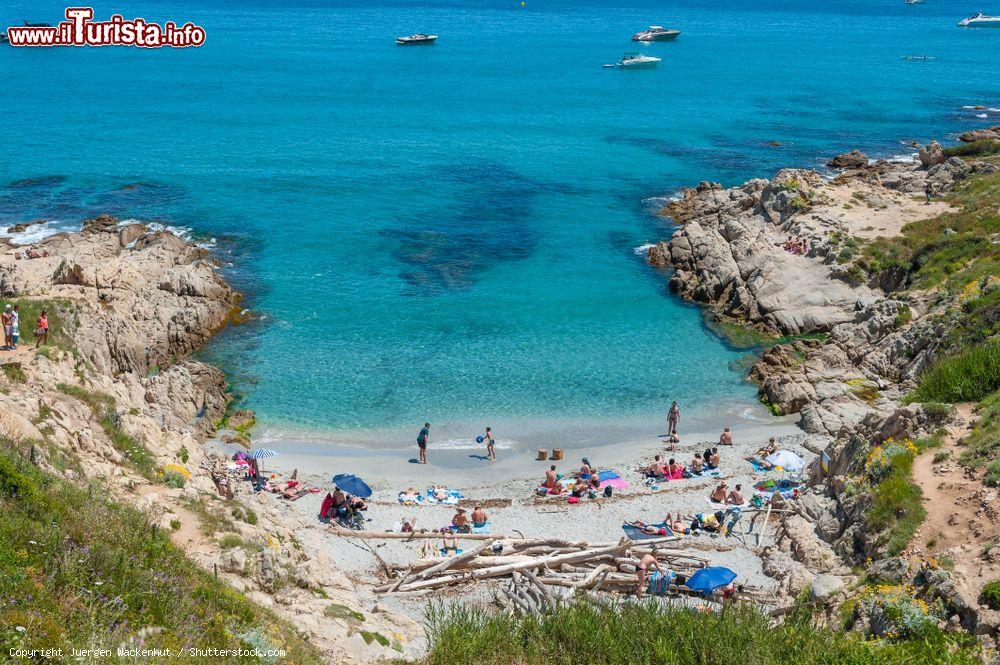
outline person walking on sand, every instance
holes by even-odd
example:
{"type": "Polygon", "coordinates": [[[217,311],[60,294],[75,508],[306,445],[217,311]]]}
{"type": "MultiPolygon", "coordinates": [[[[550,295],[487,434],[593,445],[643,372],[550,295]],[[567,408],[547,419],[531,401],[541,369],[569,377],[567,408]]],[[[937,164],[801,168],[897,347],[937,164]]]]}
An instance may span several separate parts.
{"type": "Polygon", "coordinates": [[[36,348],[43,344],[47,344],[48,340],[49,326],[46,310],[42,310],[36,322],[36,328],[35,332],[36,338],[36,348]]]}
{"type": "Polygon", "coordinates": [[[924,189],[925,196],[926,198],[925,205],[930,205],[933,193],[933,186],[930,180],[927,180],[924,189]]]}
{"type": "Polygon", "coordinates": [[[495,442],[491,428],[492,427],[486,427],[485,433],[482,439],[485,441],[487,449],[487,458],[492,461],[496,461],[495,451],[494,446],[495,442]]]}
{"type": "Polygon", "coordinates": [[[429,431],[431,426],[430,423],[425,423],[423,427],[420,431],[416,440],[419,450],[419,460],[421,464],[427,464],[427,448],[429,440],[429,431]]]}
{"type": "Polygon", "coordinates": [[[672,438],[677,435],[677,427],[680,417],[680,411],[677,402],[673,401],[668,413],[668,436],[672,438]]]}

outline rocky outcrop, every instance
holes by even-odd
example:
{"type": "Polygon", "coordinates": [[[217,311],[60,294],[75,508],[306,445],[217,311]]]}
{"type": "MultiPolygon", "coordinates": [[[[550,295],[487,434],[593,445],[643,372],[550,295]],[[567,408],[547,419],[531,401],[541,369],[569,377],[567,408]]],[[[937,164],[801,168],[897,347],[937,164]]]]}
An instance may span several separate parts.
{"type": "Polygon", "coordinates": [[[930,143],[920,148],[918,154],[918,158],[921,166],[928,168],[945,162],[947,159],[940,144],[936,141],[931,141],[930,143]]]}
{"type": "Polygon", "coordinates": [[[1000,140],[1000,125],[989,128],[979,129],[966,132],[959,135],[959,140],[965,142],[972,142],[984,140],[1000,140]]]}
{"type": "MultiPolygon", "coordinates": [[[[323,543],[301,544],[311,526],[294,511],[277,509],[273,497],[254,494],[240,483],[231,501],[204,500],[220,494],[210,474],[214,461],[203,444],[225,415],[229,398],[222,371],[189,355],[228,322],[238,297],[219,275],[208,253],[176,236],[104,215],[86,221],[81,232],[54,236],[41,243],[49,256],[18,260],[11,248],[0,251],[0,289],[26,300],[43,300],[60,335],[43,353],[22,346],[17,352],[18,379],[0,372],[0,435],[23,441],[37,441],[30,459],[48,472],[101,484],[116,499],[139,509],[177,541],[194,561],[219,575],[251,599],[292,621],[333,663],[366,663],[398,657],[393,647],[360,638],[354,625],[324,613],[332,601],[344,605],[371,631],[386,635],[416,636],[421,628],[406,618],[362,608],[358,590],[323,553],[323,543]],[[190,507],[201,502],[203,512],[217,511],[242,546],[223,548],[216,536],[204,536],[198,527],[202,515],[190,507]],[[181,488],[159,481],[166,465],[182,466],[186,474],[181,488]]],[[[233,423],[249,429],[253,413],[240,413],[233,423]]]]}
{"type": "Polygon", "coordinates": [[[858,150],[852,150],[850,152],[838,155],[827,162],[827,166],[831,168],[846,169],[857,169],[867,166],[869,162],[868,156],[864,153],[858,150]]]}

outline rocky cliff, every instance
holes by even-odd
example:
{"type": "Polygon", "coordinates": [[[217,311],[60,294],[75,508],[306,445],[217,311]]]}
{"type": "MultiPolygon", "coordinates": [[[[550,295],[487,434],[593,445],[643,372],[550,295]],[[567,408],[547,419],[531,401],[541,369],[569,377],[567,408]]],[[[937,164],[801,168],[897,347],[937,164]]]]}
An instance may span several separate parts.
{"type": "Polygon", "coordinates": [[[214,462],[201,445],[224,418],[229,399],[221,370],[189,357],[238,311],[239,297],[220,276],[210,254],[174,234],[102,216],[85,222],[82,232],[54,236],[34,246],[34,258],[26,258],[23,248],[6,247],[0,254],[0,287],[6,300],[20,304],[22,343],[16,351],[0,351],[0,436],[31,444],[35,464],[72,480],[99,480],[116,499],[139,507],[199,564],[229,580],[236,589],[293,622],[332,662],[369,662],[399,655],[386,642],[363,639],[355,628],[360,620],[371,634],[416,634],[419,629],[412,621],[370,612],[359,606],[357,590],[310,538],[307,525],[290,510],[281,510],[272,496],[254,495],[237,483],[235,498],[223,500],[210,475],[214,462]],[[34,316],[46,308],[52,326],[51,345],[33,350],[34,316]],[[185,482],[166,482],[165,468],[183,468],[185,482]],[[343,611],[326,612],[332,602],[343,611]]]}

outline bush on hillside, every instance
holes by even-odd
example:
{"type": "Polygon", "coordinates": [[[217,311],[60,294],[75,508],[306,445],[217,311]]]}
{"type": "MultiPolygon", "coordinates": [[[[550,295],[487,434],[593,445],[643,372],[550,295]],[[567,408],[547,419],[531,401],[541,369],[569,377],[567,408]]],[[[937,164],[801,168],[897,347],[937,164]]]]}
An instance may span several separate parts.
{"type": "Polygon", "coordinates": [[[994,341],[970,348],[936,362],[920,376],[917,387],[907,398],[907,402],[944,402],[951,403],[980,400],[1000,388],[1000,342],[994,341]]]}

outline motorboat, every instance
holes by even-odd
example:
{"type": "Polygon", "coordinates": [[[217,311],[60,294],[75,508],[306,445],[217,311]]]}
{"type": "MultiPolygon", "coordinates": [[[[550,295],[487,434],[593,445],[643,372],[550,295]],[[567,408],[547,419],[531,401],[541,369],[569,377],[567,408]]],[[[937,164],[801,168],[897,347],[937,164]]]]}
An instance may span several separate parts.
{"type": "Polygon", "coordinates": [[[661,26],[654,25],[643,31],[637,33],[632,36],[632,41],[650,42],[659,41],[673,41],[681,34],[679,30],[671,29],[667,29],[661,26]]]}
{"type": "Polygon", "coordinates": [[[1000,28],[1000,16],[988,16],[979,11],[978,13],[965,19],[956,24],[960,27],[991,27],[1000,28]]]}
{"type": "Polygon", "coordinates": [[[409,36],[396,37],[396,41],[397,45],[427,45],[432,44],[437,40],[438,36],[421,33],[417,33],[409,36]]]}
{"type": "Polygon", "coordinates": [[[906,4],[923,4],[925,0],[906,0],[906,4]]]}
{"type": "Polygon", "coordinates": [[[604,67],[609,68],[642,69],[655,67],[661,62],[661,58],[644,55],[637,53],[626,53],[617,63],[604,65],[604,67]]]}

